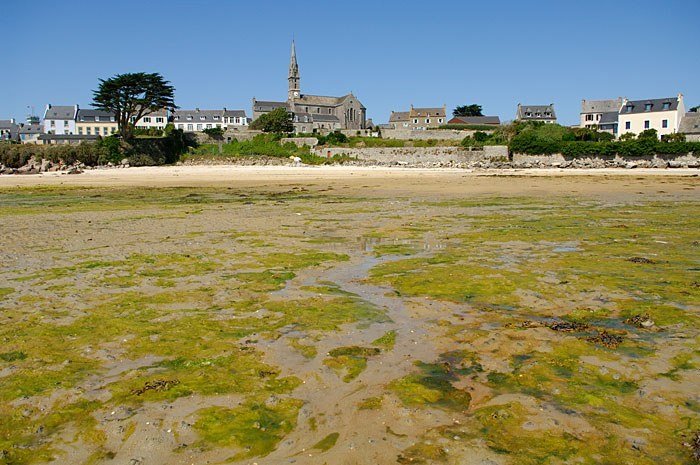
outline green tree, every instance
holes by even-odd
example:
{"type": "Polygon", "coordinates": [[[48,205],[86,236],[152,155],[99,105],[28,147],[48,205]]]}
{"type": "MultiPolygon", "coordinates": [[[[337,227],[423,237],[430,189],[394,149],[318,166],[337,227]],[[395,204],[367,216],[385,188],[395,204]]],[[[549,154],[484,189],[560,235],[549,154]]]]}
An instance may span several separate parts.
{"type": "Polygon", "coordinates": [[[657,129],[647,129],[643,131],[636,137],[640,140],[658,140],[658,134],[656,130],[657,129]]]}
{"type": "Polygon", "coordinates": [[[619,136],[619,140],[622,141],[630,140],[634,140],[636,139],[636,135],[634,133],[630,132],[626,133],[625,133],[619,136]]]}
{"type": "Polygon", "coordinates": [[[129,140],[133,137],[135,123],[143,117],[163,109],[172,111],[177,108],[174,102],[174,88],[158,73],[127,73],[117,75],[106,80],[100,79],[98,89],[93,92],[93,106],[101,110],[114,113],[117,120],[120,134],[124,140],[129,140]]]}
{"type": "Polygon", "coordinates": [[[700,105],[698,106],[696,106],[689,109],[689,112],[700,112],[700,105]]]}
{"type": "Polygon", "coordinates": [[[222,128],[218,127],[214,127],[212,128],[208,128],[203,130],[202,132],[206,134],[210,137],[218,140],[223,138],[224,131],[222,128]]]}
{"type": "Polygon", "coordinates": [[[458,106],[453,110],[453,116],[457,117],[478,116],[483,116],[482,111],[482,106],[477,104],[458,106]]]}
{"type": "Polygon", "coordinates": [[[278,133],[286,133],[293,132],[294,129],[292,120],[292,116],[285,107],[280,107],[268,113],[263,114],[250,124],[250,128],[256,130],[262,130],[263,132],[278,133]]]}

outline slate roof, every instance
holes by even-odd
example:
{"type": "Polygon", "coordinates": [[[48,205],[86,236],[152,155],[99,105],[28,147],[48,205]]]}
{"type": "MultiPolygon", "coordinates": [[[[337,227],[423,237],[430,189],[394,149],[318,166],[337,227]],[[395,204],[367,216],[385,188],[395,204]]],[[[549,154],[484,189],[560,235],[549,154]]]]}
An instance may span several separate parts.
{"type": "Polygon", "coordinates": [[[680,124],[678,132],[686,134],[700,134],[700,112],[687,112],[683,117],[680,124]]]}
{"type": "Polygon", "coordinates": [[[392,111],[391,116],[390,114],[389,122],[395,122],[408,121],[409,119],[409,112],[405,111],[406,112],[402,111],[396,112],[392,111]]]}
{"type": "Polygon", "coordinates": [[[608,124],[613,124],[618,122],[618,116],[619,116],[617,111],[609,111],[601,114],[601,118],[598,122],[599,125],[608,124]]]}
{"type": "Polygon", "coordinates": [[[447,123],[452,124],[479,124],[500,125],[500,118],[497,116],[455,116],[447,123]]]}
{"type": "Polygon", "coordinates": [[[26,124],[22,125],[19,129],[19,134],[38,134],[42,133],[42,127],[41,125],[37,123],[32,123],[34,124],[26,124]]]}
{"type": "Polygon", "coordinates": [[[79,122],[116,122],[116,118],[114,114],[105,111],[93,109],[79,109],[77,114],[76,121],[79,122]]]}
{"type": "Polygon", "coordinates": [[[52,106],[46,109],[44,119],[52,119],[59,120],[74,119],[76,110],[76,106],[52,106]]]}
{"type": "Polygon", "coordinates": [[[17,127],[17,124],[11,120],[0,120],[0,129],[12,129],[17,127]]]}
{"type": "Polygon", "coordinates": [[[253,106],[255,111],[268,112],[282,107],[287,108],[287,102],[273,101],[263,101],[255,100],[253,106]]]}
{"type": "Polygon", "coordinates": [[[520,120],[552,120],[557,118],[555,113],[553,104],[548,105],[519,105],[516,117],[520,120]],[[548,112],[551,114],[548,116],[544,116],[548,112]]]}
{"type": "Polygon", "coordinates": [[[412,107],[409,113],[409,117],[428,117],[432,116],[439,117],[446,117],[446,109],[443,107],[439,107],[429,108],[431,107],[423,108],[414,108],[412,107]]]}
{"type": "Polygon", "coordinates": [[[312,114],[311,117],[314,122],[340,122],[339,118],[337,116],[328,114],[312,114]]]}
{"type": "Polygon", "coordinates": [[[581,109],[581,113],[597,113],[618,112],[623,103],[623,99],[621,97],[616,99],[600,100],[582,100],[581,109]]]}
{"type": "Polygon", "coordinates": [[[96,135],[88,135],[66,134],[42,134],[39,136],[39,140],[65,140],[90,141],[94,141],[100,137],[96,135]]]}
{"type": "Polygon", "coordinates": [[[198,109],[190,110],[185,110],[177,109],[173,114],[173,120],[177,122],[206,123],[222,123],[223,110],[202,110],[198,109]]]}
{"type": "Polygon", "coordinates": [[[247,116],[246,115],[244,110],[229,110],[225,109],[223,114],[227,117],[241,117],[245,118],[247,116]]]}
{"type": "Polygon", "coordinates": [[[679,102],[677,97],[671,97],[669,98],[665,98],[641,100],[629,101],[626,102],[619,111],[619,114],[634,114],[667,111],[677,111],[679,102]],[[664,109],[665,102],[669,104],[667,109],[664,109]],[[646,110],[647,105],[651,105],[651,110],[646,110]]]}

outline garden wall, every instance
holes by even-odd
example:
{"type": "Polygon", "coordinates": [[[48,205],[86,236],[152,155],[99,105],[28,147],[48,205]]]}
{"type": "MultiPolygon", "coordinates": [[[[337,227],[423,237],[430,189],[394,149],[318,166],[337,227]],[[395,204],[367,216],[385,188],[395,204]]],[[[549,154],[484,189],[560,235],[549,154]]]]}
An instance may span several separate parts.
{"type": "Polygon", "coordinates": [[[345,155],[365,161],[373,161],[379,164],[416,165],[436,164],[441,165],[472,164],[480,162],[501,161],[507,161],[508,151],[507,146],[487,146],[480,150],[471,150],[460,147],[451,146],[447,147],[368,147],[361,148],[327,147],[314,149],[313,153],[322,157],[332,157],[338,155],[345,155]]]}
{"type": "Polygon", "coordinates": [[[512,167],[518,168],[624,168],[700,168],[700,156],[691,154],[679,155],[663,155],[659,154],[646,156],[606,157],[595,156],[591,157],[568,157],[561,154],[543,155],[516,154],[512,154],[512,167]]]}
{"type": "MultiPolygon", "coordinates": [[[[388,139],[413,140],[426,140],[430,139],[443,140],[461,140],[468,136],[472,135],[477,131],[471,130],[420,130],[398,129],[382,129],[382,137],[388,139]]],[[[490,131],[483,131],[488,133],[490,131]]]]}

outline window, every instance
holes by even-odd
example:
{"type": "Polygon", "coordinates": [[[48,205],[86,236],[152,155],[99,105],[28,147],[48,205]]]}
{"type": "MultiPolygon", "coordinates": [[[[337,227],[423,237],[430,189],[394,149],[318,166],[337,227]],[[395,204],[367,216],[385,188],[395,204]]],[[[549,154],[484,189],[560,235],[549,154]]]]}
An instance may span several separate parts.
{"type": "Polygon", "coordinates": [[[645,110],[646,112],[651,111],[652,107],[652,104],[650,103],[646,103],[645,106],[645,110]]]}
{"type": "Polygon", "coordinates": [[[632,122],[628,121],[626,122],[625,123],[625,129],[630,130],[631,128],[631,123],[632,122]]]}
{"type": "Polygon", "coordinates": [[[414,119],[413,122],[414,124],[418,124],[418,119],[414,119]]]}
{"type": "Polygon", "coordinates": [[[55,120],[51,120],[50,123],[51,127],[55,127],[55,120]]]}
{"type": "Polygon", "coordinates": [[[671,106],[670,102],[664,102],[663,105],[663,110],[669,110],[670,108],[670,104],[671,106]]]}
{"type": "Polygon", "coordinates": [[[210,129],[212,128],[212,124],[206,124],[206,129],[210,129]]]}
{"type": "Polygon", "coordinates": [[[156,117],[156,123],[163,123],[163,117],[156,117]]]}
{"type": "Polygon", "coordinates": [[[83,130],[82,127],[79,127],[78,130],[78,134],[81,135],[83,134],[83,130]]]}
{"type": "Polygon", "coordinates": [[[144,123],[150,123],[151,121],[151,117],[144,117],[143,120],[144,123]]]}
{"type": "Polygon", "coordinates": [[[86,133],[87,135],[91,135],[91,129],[90,127],[86,127],[86,133]]]}
{"type": "Polygon", "coordinates": [[[425,121],[426,124],[430,124],[430,120],[428,117],[425,121]]]}
{"type": "Polygon", "coordinates": [[[204,116],[200,116],[200,120],[202,121],[205,121],[206,119],[206,117],[204,116]]]}
{"type": "Polygon", "coordinates": [[[192,116],[188,115],[186,119],[189,121],[192,121],[193,117],[192,119],[192,116]]]}
{"type": "Polygon", "coordinates": [[[115,134],[116,132],[116,130],[113,126],[110,131],[111,134],[115,134]]]}
{"type": "Polygon", "coordinates": [[[108,135],[108,129],[107,127],[103,127],[103,135],[106,135],[104,136],[108,135]]]}
{"type": "Polygon", "coordinates": [[[187,124],[187,130],[189,131],[193,131],[193,124],[187,124]]]}
{"type": "Polygon", "coordinates": [[[220,118],[218,115],[216,115],[212,118],[217,121],[221,119],[220,118]]]}
{"type": "Polygon", "coordinates": [[[216,126],[217,128],[221,128],[222,127],[221,123],[217,123],[216,126]]]}
{"type": "Polygon", "coordinates": [[[443,119],[441,118],[439,118],[438,121],[438,123],[443,123],[443,119]]]}
{"type": "Polygon", "coordinates": [[[585,120],[588,121],[592,121],[593,119],[593,115],[585,115],[585,120]]]}
{"type": "Polygon", "coordinates": [[[649,129],[650,127],[650,122],[649,120],[645,120],[644,123],[644,129],[649,129]]]}
{"type": "Polygon", "coordinates": [[[633,106],[631,105],[627,105],[626,107],[626,111],[627,113],[631,113],[633,108],[633,106]]]}
{"type": "Polygon", "coordinates": [[[662,128],[668,128],[668,121],[669,120],[666,119],[662,120],[662,128]]]}
{"type": "Polygon", "coordinates": [[[68,126],[68,121],[66,120],[64,120],[64,126],[68,126]]]}
{"type": "Polygon", "coordinates": [[[197,124],[197,130],[200,131],[201,131],[203,127],[202,124],[197,124]]]}

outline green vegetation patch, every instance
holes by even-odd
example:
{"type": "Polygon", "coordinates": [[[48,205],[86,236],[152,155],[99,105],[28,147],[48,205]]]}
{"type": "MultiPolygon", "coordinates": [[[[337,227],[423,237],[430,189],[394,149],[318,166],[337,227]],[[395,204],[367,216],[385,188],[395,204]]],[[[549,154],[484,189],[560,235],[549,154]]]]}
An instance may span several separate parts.
{"type": "Polygon", "coordinates": [[[358,405],[358,409],[363,410],[376,410],[381,408],[383,401],[382,395],[377,397],[370,397],[362,400],[358,405]]]}
{"type": "Polygon", "coordinates": [[[340,347],[329,351],[329,358],[325,358],[323,364],[331,368],[339,374],[344,373],[343,382],[349,382],[357,377],[366,368],[368,358],[378,355],[381,351],[377,348],[371,347],[347,346],[349,347],[340,347]]]}
{"type": "Polygon", "coordinates": [[[214,407],[203,409],[198,412],[198,418],[194,425],[200,436],[203,447],[218,446],[236,446],[242,450],[231,458],[237,460],[253,457],[265,456],[274,450],[282,439],[296,427],[298,414],[303,402],[297,399],[279,399],[273,402],[248,401],[233,409],[214,407]]]}
{"type": "Polygon", "coordinates": [[[394,347],[396,340],[396,336],[397,334],[395,330],[390,330],[383,335],[372,342],[372,345],[381,347],[385,350],[390,350],[394,347]]]}
{"type": "Polygon", "coordinates": [[[320,450],[325,452],[334,447],[340,435],[337,431],[333,433],[331,433],[322,439],[313,446],[312,445],[312,449],[320,450]]]}

